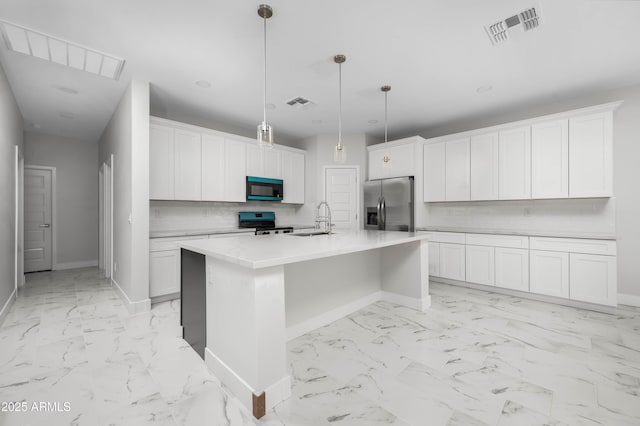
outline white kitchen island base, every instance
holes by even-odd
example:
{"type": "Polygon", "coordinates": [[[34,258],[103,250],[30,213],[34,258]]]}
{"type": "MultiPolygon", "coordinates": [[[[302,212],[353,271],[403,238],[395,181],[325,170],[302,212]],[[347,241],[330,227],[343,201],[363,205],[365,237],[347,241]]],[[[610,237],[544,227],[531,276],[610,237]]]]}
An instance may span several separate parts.
{"type": "Polygon", "coordinates": [[[374,301],[384,299],[416,309],[425,310],[431,302],[428,293],[428,245],[423,235],[399,232],[362,231],[354,234],[337,234],[308,237],[281,235],[250,238],[235,237],[183,242],[183,248],[206,255],[206,339],[205,362],[220,379],[258,419],[269,409],[290,396],[291,384],[287,369],[286,340],[336,320],[374,301]]]}

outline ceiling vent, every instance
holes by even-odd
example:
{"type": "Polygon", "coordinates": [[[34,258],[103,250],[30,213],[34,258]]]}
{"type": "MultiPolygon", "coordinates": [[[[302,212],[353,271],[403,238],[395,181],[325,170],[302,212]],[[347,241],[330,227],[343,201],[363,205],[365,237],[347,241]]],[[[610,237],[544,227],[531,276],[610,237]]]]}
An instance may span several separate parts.
{"type": "Polygon", "coordinates": [[[125,60],[96,50],[60,39],[17,25],[6,22],[0,20],[0,30],[4,38],[7,48],[13,51],[31,56],[107,78],[118,80],[121,74],[125,60]]]}
{"type": "Polygon", "coordinates": [[[513,38],[522,33],[535,29],[541,24],[541,20],[538,9],[533,7],[493,24],[485,27],[485,29],[493,45],[501,43],[513,38]]]}
{"type": "Polygon", "coordinates": [[[286,102],[287,105],[303,110],[311,109],[317,105],[316,103],[308,99],[301,97],[296,97],[286,102]]]}

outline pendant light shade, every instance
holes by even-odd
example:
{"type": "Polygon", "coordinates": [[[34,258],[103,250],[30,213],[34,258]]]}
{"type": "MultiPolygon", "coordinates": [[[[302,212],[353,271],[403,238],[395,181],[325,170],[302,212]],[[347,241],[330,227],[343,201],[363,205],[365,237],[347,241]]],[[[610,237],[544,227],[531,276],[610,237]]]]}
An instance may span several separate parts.
{"type": "MultiPolygon", "coordinates": [[[[380,90],[384,93],[385,97],[385,115],[384,119],[385,137],[385,150],[389,150],[388,149],[388,93],[391,89],[391,86],[387,85],[382,86],[380,90]]],[[[382,165],[384,169],[390,169],[392,165],[390,157],[388,151],[383,155],[383,165],[382,165]]]]}
{"type": "Polygon", "coordinates": [[[261,4],[258,8],[257,12],[260,17],[263,18],[264,30],[263,38],[264,44],[264,76],[263,111],[263,122],[257,126],[257,139],[259,147],[273,148],[273,130],[271,126],[267,121],[266,114],[266,107],[267,99],[266,101],[267,85],[267,44],[266,40],[267,36],[266,31],[266,25],[267,19],[273,15],[273,10],[269,5],[261,4]]]}
{"type": "Polygon", "coordinates": [[[339,54],[334,56],[334,62],[338,64],[339,68],[339,101],[338,142],[335,147],[334,154],[334,161],[340,163],[346,162],[347,157],[346,146],[342,142],[342,73],[341,69],[342,65],[346,60],[346,56],[339,54]]]}

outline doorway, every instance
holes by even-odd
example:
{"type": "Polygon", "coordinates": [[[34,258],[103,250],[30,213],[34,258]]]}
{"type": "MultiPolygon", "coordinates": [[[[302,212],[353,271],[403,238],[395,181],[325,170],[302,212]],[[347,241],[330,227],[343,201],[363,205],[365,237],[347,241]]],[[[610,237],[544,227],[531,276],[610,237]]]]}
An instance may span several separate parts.
{"type": "Polygon", "coordinates": [[[113,155],[111,155],[107,161],[102,164],[99,173],[99,183],[100,211],[99,215],[100,225],[99,240],[100,238],[99,257],[99,267],[104,270],[105,279],[113,276],[113,207],[113,155]]]}
{"type": "Polygon", "coordinates": [[[359,190],[358,186],[359,176],[359,167],[355,166],[328,166],[324,168],[324,198],[328,203],[331,209],[334,229],[341,230],[356,231],[359,227],[359,190]]]}
{"type": "Polygon", "coordinates": [[[53,269],[55,255],[54,251],[55,227],[55,168],[40,166],[24,166],[24,272],[44,271],[53,269]]]}

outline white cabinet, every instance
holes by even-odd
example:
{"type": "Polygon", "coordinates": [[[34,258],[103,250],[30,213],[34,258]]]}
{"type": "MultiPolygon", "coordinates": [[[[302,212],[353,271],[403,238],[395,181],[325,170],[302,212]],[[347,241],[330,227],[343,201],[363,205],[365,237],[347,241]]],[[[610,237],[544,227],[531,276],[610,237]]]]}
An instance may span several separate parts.
{"type": "Polygon", "coordinates": [[[225,201],[225,138],[216,135],[202,134],[202,152],[201,159],[202,163],[201,167],[202,175],[202,201],[225,201]]]}
{"type": "Polygon", "coordinates": [[[498,287],[522,291],[529,291],[529,249],[506,248],[500,247],[495,249],[495,285],[498,287]]]}
{"type": "Polygon", "coordinates": [[[570,273],[570,290],[569,295],[570,299],[579,301],[616,306],[617,297],[616,258],[612,256],[597,255],[576,253],[569,253],[570,273]]]}
{"type": "Polygon", "coordinates": [[[170,200],[174,199],[174,132],[173,128],[161,125],[151,124],[149,138],[149,193],[150,199],[159,200],[170,200]]]}
{"type": "Polygon", "coordinates": [[[246,147],[246,171],[248,176],[252,176],[272,178],[278,179],[282,178],[281,157],[281,150],[274,148],[263,148],[255,144],[248,143],[246,147]]]}
{"type": "Polygon", "coordinates": [[[154,252],[150,252],[149,291],[150,297],[156,297],[170,294],[180,292],[180,249],[170,250],[154,252]]]}
{"type": "Polygon", "coordinates": [[[248,176],[264,177],[264,168],[263,153],[264,149],[255,144],[247,144],[246,149],[246,172],[248,176]]]}
{"type": "Polygon", "coordinates": [[[429,242],[428,245],[429,267],[429,276],[440,276],[439,269],[439,250],[440,244],[437,242],[429,242]]]}
{"type": "Polygon", "coordinates": [[[524,199],[531,198],[531,145],[531,130],[530,126],[525,126],[499,132],[499,183],[498,187],[499,195],[499,199],[503,200],[508,199],[524,199]]]}
{"type": "Polygon", "coordinates": [[[612,110],[601,113],[593,114],[571,118],[569,122],[569,197],[608,197],[612,195],[612,170],[613,166],[612,153],[613,149],[612,145],[613,133],[612,127],[613,117],[612,110]]]}
{"type": "Polygon", "coordinates": [[[249,145],[243,142],[227,138],[225,141],[225,172],[224,176],[225,188],[225,201],[232,202],[246,202],[246,180],[247,172],[246,168],[247,164],[247,148],[249,145]]]}
{"type": "Polygon", "coordinates": [[[198,133],[180,129],[174,129],[174,199],[179,200],[201,200],[201,180],[202,176],[201,167],[201,135],[198,133]]]}
{"type": "Polygon", "coordinates": [[[470,137],[470,200],[498,200],[498,133],[489,133],[487,134],[477,135],[470,137]]]}
{"type": "Polygon", "coordinates": [[[445,143],[437,143],[433,144],[425,144],[423,154],[423,168],[424,166],[423,181],[424,201],[428,202],[445,201],[445,143]]]}
{"type": "Polygon", "coordinates": [[[281,180],[282,176],[281,157],[282,153],[280,150],[273,148],[271,149],[265,149],[263,153],[264,169],[264,173],[263,177],[273,178],[281,180]]]}
{"type": "Polygon", "coordinates": [[[567,298],[569,297],[569,254],[564,252],[558,252],[538,250],[530,250],[530,292],[539,294],[567,298]]]}
{"type": "Polygon", "coordinates": [[[563,119],[531,125],[531,198],[568,198],[569,173],[568,171],[569,163],[569,125],[567,119],[563,119]]]}
{"type": "Polygon", "coordinates": [[[281,155],[282,177],[284,184],[284,194],[283,203],[298,204],[304,204],[305,192],[305,155],[301,153],[286,151],[282,151],[281,155]]]}
{"type": "Polygon", "coordinates": [[[439,277],[463,281],[465,280],[465,247],[463,244],[441,243],[439,245],[439,277]]]}
{"type": "Polygon", "coordinates": [[[417,143],[413,140],[406,143],[397,144],[393,142],[386,144],[375,145],[368,148],[368,172],[369,179],[377,179],[406,176],[415,176],[416,148],[417,143]],[[384,156],[388,157],[387,165],[385,167],[384,156]]]}
{"type": "Polygon", "coordinates": [[[466,248],[466,281],[474,283],[489,285],[495,285],[495,247],[467,245],[466,248]]]}
{"type": "Polygon", "coordinates": [[[470,199],[470,153],[469,138],[447,141],[445,145],[445,197],[446,201],[466,201],[470,199]]]}

